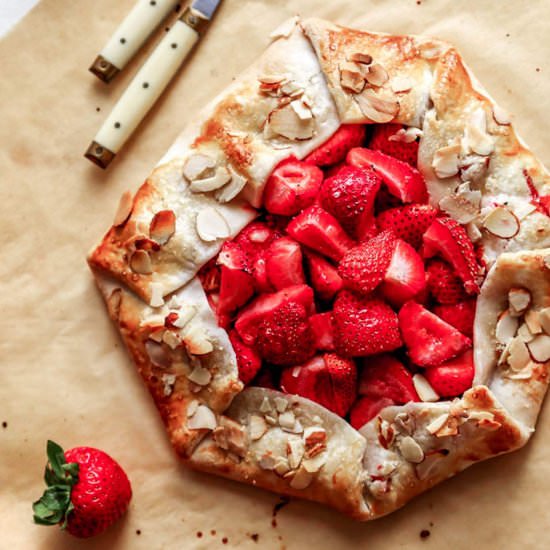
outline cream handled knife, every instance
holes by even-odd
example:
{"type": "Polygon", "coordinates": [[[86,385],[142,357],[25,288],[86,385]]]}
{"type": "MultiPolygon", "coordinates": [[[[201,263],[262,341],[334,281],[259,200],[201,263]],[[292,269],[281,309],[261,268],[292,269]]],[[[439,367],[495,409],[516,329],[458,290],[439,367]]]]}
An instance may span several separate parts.
{"type": "Polygon", "coordinates": [[[195,0],[175,23],[140,69],[123,94],[102,126],[85,154],[87,158],[101,167],[106,168],[161,94],[191,50],[212,18],[220,0],[195,0]]]}
{"type": "Polygon", "coordinates": [[[116,30],[91,66],[89,70],[104,82],[108,83],[122,70],[151,34],[176,6],[179,0],[138,0],[132,9],[116,30]]]}

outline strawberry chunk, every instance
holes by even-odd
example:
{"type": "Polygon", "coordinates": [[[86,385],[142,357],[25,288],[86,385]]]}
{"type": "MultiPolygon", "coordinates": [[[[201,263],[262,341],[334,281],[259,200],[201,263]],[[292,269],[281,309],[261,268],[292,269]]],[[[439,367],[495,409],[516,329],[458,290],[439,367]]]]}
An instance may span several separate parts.
{"type": "Polygon", "coordinates": [[[245,345],[235,330],[229,332],[230,340],[236,355],[238,370],[239,374],[239,378],[246,386],[250,383],[259,371],[262,365],[260,357],[253,348],[245,345]]]}
{"type": "Polygon", "coordinates": [[[394,251],[381,288],[384,296],[393,306],[399,308],[406,302],[421,294],[426,289],[426,277],[422,259],[412,246],[402,240],[398,239],[395,245],[394,251]]]}
{"type": "Polygon", "coordinates": [[[403,404],[413,401],[418,401],[420,400],[414,387],[411,374],[400,361],[387,353],[364,360],[363,367],[360,375],[358,393],[363,396],[367,396],[373,398],[385,398],[389,399],[396,404],[403,404]]]}
{"type": "Polygon", "coordinates": [[[287,366],[299,364],[307,360],[315,354],[315,348],[313,342],[313,335],[309,323],[308,315],[305,306],[297,302],[287,302],[263,317],[258,326],[255,347],[262,358],[275,365],[287,366]]]}
{"type": "Polygon", "coordinates": [[[286,393],[298,395],[311,400],[340,416],[345,416],[356,398],[357,378],[357,372],[355,362],[332,353],[328,353],[321,356],[316,356],[307,363],[303,365],[286,369],[282,373],[280,382],[281,390],[286,393]]]}
{"type": "Polygon", "coordinates": [[[427,285],[428,290],[434,299],[441,304],[455,304],[468,298],[461,281],[455,274],[452,268],[446,261],[435,259],[428,262],[426,267],[427,285]]]}
{"type": "Polygon", "coordinates": [[[350,412],[350,423],[357,431],[373,418],[377,416],[380,411],[385,408],[396,404],[391,399],[383,397],[382,398],[362,396],[354,404],[350,412]]]}
{"type": "Polygon", "coordinates": [[[311,329],[313,334],[313,339],[316,349],[327,351],[334,351],[334,340],[332,322],[332,312],[326,312],[311,316],[309,320],[311,329]]]}
{"type": "Polygon", "coordinates": [[[357,238],[362,238],[369,227],[372,220],[376,195],[382,182],[379,176],[372,170],[366,170],[352,166],[344,166],[333,176],[325,180],[321,187],[319,199],[322,207],[334,216],[350,236],[357,238]]]}
{"type": "Polygon", "coordinates": [[[302,265],[302,253],[300,245],[295,241],[288,237],[284,237],[273,242],[268,249],[265,260],[266,264],[266,271],[268,280],[273,287],[278,290],[291,286],[305,283],[305,277],[302,265]]]}
{"type": "Polygon", "coordinates": [[[417,139],[407,142],[395,139],[395,137],[398,131],[406,127],[402,125],[393,123],[387,124],[378,124],[374,125],[373,132],[367,148],[376,150],[406,163],[416,168],[418,161],[418,149],[419,145],[417,139]]]}
{"type": "Polygon", "coordinates": [[[396,237],[402,239],[418,250],[421,246],[423,241],[423,235],[436,217],[438,212],[437,209],[427,204],[412,204],[386,210],[377,216],[376,220],[376,224],[379,230],[392,230],[396,237]]]}
{"type": "Polygon", "coordinates": [[[337,268],[332,265],[324,257],[306,250],[305,254],[308,265],[309,277],[311,284],[314,289],[317,296],[323,300],[331,300],[342,287],[343,282],[338,273],[337,268]]]}
{"type": "Polygon", "coordinates": [[[363,298],[343,289],[338,295],[334,303],[333,316],[334,340],[336,349],[339,354],[349,357],[366,356],[394,350],[401,346],[402,342],[398,326],[398,318],[394,311],[384,302],[378,299],[363,298]]]}
{"type": "Polygon", "coordinates": [[[352,249],[342,258],[337,271],[344,282],[345,287],[353,290],[363,295],[368,295],[383,281],[393,256],[396,244],[395,236],[390,231],[386,231],[352,249]]]}
{"type": "Polygon", "coordinates": [[[314,205],[303,211],[292,220],[287,227],[287,231],[289,235],[299,242],[332,259],[338,261],[349,249],[353,247],[354,243],[346,234],[335,218],[330,214],[318,206],[314,205]]]}
{"type": "Polygon", "coordinates": [[[424,374],[427,379],[436,393],[442,397],[457,397],[461,395],[472,386],[474,374],[473,352],[470,349],[461,355],[441,365],[426,369],[424,374]]]}
{"type": "Polygon", "coordinates": [[[207,294],[219,292],[220,284],[220,269],[217,263],[217,257],[210,259],[199,271],[198,276],[204,290],[207,294]]]}
{"type": "Polygon", "coordinates": [[[434,306],[433,311],[434,313],[446,322],[454,327],[462,333],[470,338],[473,338],[473,327],[476,309],[476,299],[470,299],[455,304],[434,306]]]}
{"type": "Polygon", "coordinates": [[[425,181],[419,171],[408,164],[378,151],[362,148],[354,148],[349,151],[346,157],[348,164],[362,168],[372,168],[380,175],[390,193],[398,198],[404,203],[427,203],[428,197],[425,181]]]}
{"type": "Polygon", "coordinates": [[[338,129],[329,139],[306,157],[305,162],[319,166],[327,166],[335,164],[343,160],[346,155],[348,150],[362,145],[365,139],[366,131],[366,126],[358,124],[343,124],[338,129]]]}
{"type": "Polygon", "coordinates": [[[221,315],[229,314],[245,304],[252,296],[254,292],[254,283],[246,257],[240,245],[235,242],[227,241],[223,246],[218,257],[217,262],[220,267],[220,286],[217,313],[221,315]]]}
{"type": "Polygon", "coordinates": [[[445,361],[454,357],[467,350],[472,345],[471,340],[436,315],[415,302],[409,301],[399,311],[399,325],[403,339],[407,348],[409,357],[414,364],[421,366],[434,366],[439,365],[445,361]]]}
{"type": "Polygon", "coordinates": [[[313,314],[315,310],[313,299],[313,291],[308,285],[296,285],[298,286],[289,287],[275,293],[263,294],[259,296],[242,310],[239,314],[235,323],[235,327],[239,335],[245,344],[249,345],[253,345],[257,336],[259,323],[267,316],[272,315],[275,310],[288,303],[293,302],[303,305],[309,315],[313,314]]]}
{"type": "Polygon", "coordinates": [[[267,180],[263,199],[265,208],[269,213],[285,216],[291,216],[314,203],[323,179],[323,172],[317,167],[292,158],[284,161],[277,166],[267,180]]]}
{"type": "Polygon", "coordinates": [[[468,294],[479,294],[479,287],[476,281],[479,273],[479,267],[476,261],[474,247],[464,228],[452,218],[436,218],[425,233],[423,238],[424,244],[424,256],[428,257],[438,254],[452,266],[457,276],[461,279],[468,294]]]}

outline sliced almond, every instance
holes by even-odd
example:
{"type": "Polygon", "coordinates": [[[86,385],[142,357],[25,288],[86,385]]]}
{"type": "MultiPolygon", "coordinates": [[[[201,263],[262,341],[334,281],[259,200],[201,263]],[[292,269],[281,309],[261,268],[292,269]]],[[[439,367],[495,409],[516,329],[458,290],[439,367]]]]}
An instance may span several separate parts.
{"type": "Polygon", "coordinates": [[[249,421],[249,433],[251,441],[257,441],[266,433],[267,429],[267,425],[263,417],[256,415],[251,415],[249,421]]]}
{"type": "Polygon", "coordinates": [[[278,418],[279,425],[284,429],[286,429],[285,428],[290,430],[294,428],[295,423],[296,419],[294,413],[291,411],[286,411],[288,412],[281,413],[278,418]]]}
{"type": "Polygon", "coordinates": [[[205,386],[209,384],[212,378],[212,375],[209,370],[197,365],[187,376],[190,381],[200,386],[205,386]]]}
{"type": "Polygon", "coordinates": [[[295,469],[298,468],[301,462],[304,455],[305,449],[303,440],[301,438],[294,436],[290,436],[287,442],[287,452],[288,462],[291,469],[295,469]]]}
{"type": "Polygon", "coordinates": [[[423,135],[423,131],[421,129],[411,126],[411,127],[399,129],[395,134],[389,136],[388,141],[391,141],[407,143],[411,143],[415,141],[423,135]]]}
{"type": "Polygon", "coordinates": [[[207,193],[219,189],[228,183],[231,179],[231,175],[228,169],[222,166],[218,167],[213,175],[209,177],[201,179],[196,179],[192,181],[189,187],[192,192],[197,193],[207,193]]]}
{"type": "Polygon", "coordinates": [[[177,315],[179,316],[173,322],[174,327],[179,328],[184,328],[191,320],[196,315],[197,309],[195,305],[186,304],[179,309],[177,315]]]}
{"type": "Polygon", "coordinates": [[[510,306],[510,313],[515,316],[520,316],[526,311],[529,306],[531,302],[531,295],[529,291],[523,288],[514,287],[509,290],[508,295],[508,299],[510,306]]]}
{"type": "Polygon", "coordinates": [[[226,203],[232,200],[240,193],[247,183],[247,179],[243,176],[235,171],[231,165],[228,165],[231,176],[231,181],[216,193],[216,200],[221,203],[226,203]]]}
{"type": "Polygon", "coordinates": [[[369,65],[372,63],[373,59],[371,55],[359,52],[355,52],[351,54],[350,54],[348,58],[351,62],[362,64],[369,65]]]}
{"type": "Polygon", "coordinates": [[[482,238],[482,234],[477,225],[474,221],[473,221],[466,224],[466,230],[469,238],[473,243],[477,243],[482,238]]]}
{"type": "Polygon", "coordinates": [[[215,167],[216,163],[214,159],[203,154],[192,154],[185,162],[183,168],[183,174],[185,178],[191,181],[204,177],[212,171],[215,167]]]}
{"type": "Polygon", "coordinates": [[[153,272],[151,259],[148,253],[144,250],[135,250],[130,258],[130,266],[132,270],[136,273],[145,275],[150,274],[153,272]]]}
{"type": "Polygon", "coordinates": [[[159,327],[155,329],[149,334],[148,338],[160,344],[163,340],[164,333],[166,329],[163,327],[159,327]]]}
{"type": "Polygon", "coordinates": [[[520,371],[525,368],[528,364],[530,360],[530,356],[529,351],[525,343],[518,338],[514,338],[510,343],[508,354],[507,362],[513,371],[520,371]]]}
{"type": "Polygon", "coordinates": [[[220,239],[228,238],[231,234],[231,230],[227,221],[220,211],[213,207],[208,207],[198,212],[196,219],[196,227],[199,237],[206,242],[211,242],[220,239]]]}
{"type": "Polygon", "coordinates": [[[522,323],[519,328],[518,331],[518,336],[523,342],[527,343],[532,341],[534,337],[534,336],[529,329],[526,323],[522,323]]]}
{"type": "Polygon", "coordinates": [[[160,307],[164,305],[163,288],[161,284],[156,282],[151,282],[150,285],[151,296],[150,299],[150,307],[160,307]]]}
{"type": "Polygon", "coordinates": [[[465,224],[471,222],[476,219],[480,211],[481,201],[481,192],[476,190],[472,191],[467,183],[463,183],[459,187],[455,193],[444,197],[439,201],[439,207],[450,216],[460,223],[465,224]]]}
{"type": "Polygon", "coordinates": [[[280,84],[287,80],[288,77],[284,74],[263,74],[259,76],[258,77],[258,81],[262,83],[263,84],[280,84]]]}
{"type": "Polygon", "coordinates": [[[181,340],[179,338],[173,331],[169,330],[165,330],[163,333],[162,341],[168,345],[172,350],[175,350],[181,344],[181,340]]]}
{"type": "Polygon", "coordinates": [[[314,426],[312,427],[308,427],[304,429],[303,438],[305,445],[307,458],[312,458],[322,452],[326,449],[327,439],[326,429],[314,426]]]}
{"type": "Polygon", "coordinates": [[[540,334],[543,330],[541,325],[540,316],[539,312],[533,309],[529,309],[524,316],[524,320],[531,334],[535,335],[540,334]]]}
{"type": "MultiPolygon", "coordinates": [[[[280,88],[280,91],[283,95],[295,98],[302,96],[305,92],[304,88],[300,86],[295,80],[290,80],[283,83],[280,88]]],[[[311,103],[307,106],[311,107],[311,103]]]]}
{"type": "Polygon", "coordinates": [[[213,432],[212,436],[214,440],[218,445],[221,448],[235,454],[239,457],[244,457],[246,453],[246,440],[244,428],[236,422],[222,415],[219,420],[219,424],[213,432]]]}
{"type": "Polygon", "coordinates": [[[339,67],[340,73],[340,83],[343,89],[346,91],[356,94],[361,92],[365,86],[365,79],[358,67],[355,63],[345,62],[347,63],[341,63],[339,67]]]}
{"type": "Polygon", "coordinates": [[[408,461],[414,463],[420,463],[424,458],[424,452],[420,446],[415,439],[410,436],[406,436],[401,439],[398,445],[401,453],[404,458],[408,461]]]}
{"type": "Polygon", "coordinates": [[[327,454],[328,453],[324,452],[316,455],[310,458],[305,458],[302,462],[302,467],[309,473],[316,473],[323,467],[327,460],[327,454]]]}
{"type": "Polygon", "coordinates": [[[130,216],[133,208],[133,204],[132,195],[130,191],[126,191],[121,195],[115,216],[113,222],[114,227],[118,227],[124,224],[130,216]]]}
{"type": "Polygon", "coordinates": [[[469,154],[459,158],[459,168],[461,180],[465,182],[476,182],[482,178],[486,174],[489,164],[489,158],[474,154],[469,154]]]}
{"type": "Polygon", "coordinates": [[[490,233],[500,238],[507,239],[515,237],[518,233],[520,229],[520,222],[514,213],[506,207],[500,206],[495,208],[494,208],[484,220],[483,225],[490,233]]]}
{"type": "Polygon", "coordinates": [[[176,221],[175,213],[171,210],[163,210],[156,213],[152,219],[150,224],[149,233],[150,237],[159,244],[163,245],[171,238],[175,231],[176,221]]]}
{"type": "Polygon", "coordinates": [[[539,334],[530,342],[526,344],[533,360],[539,363],[544,363],[550,360],[550,336],[546,334],[539,334]]]}
{"type": "Polygon", "coordinates": [[[187,329],[183,337],[183,340],[186,346],[188,352],[192,355],[204,355],[213,352],[213,345],[203,328],[200,325],[196,324],[187,329]]]}
{"type": "Polygon", "coordinates": [[[494,150],[494,142],[491,136],[472,124],[466,126],[465,131],[465,148],[472,151],[477,154],[484,156],[490,155],[494,150]]]}
{"type": "Polygon", "coordinates": [[[477,421],[484,420],[494,420],[494,414],[488,411],[471,411],[468,415],[468,420],[473,420],[477,421]]]}
{"type": "Polygon", "coordinates": [[[550,307],[548,307],[541,310],[540,309],[539,316],[539,321],[542,328],[546,334],[550,335],[550,307]]]}
{"type": "Polygon", "coordinates": [[[276,460],[275,465],[273,469],[277,475],[281,476],[282,477],[286,474],[288,473],[291,468],[287,459],[283,457],[278,457],[276,460]]]}
{"type": "Polygon", "coordinates": [[[287,105],[276,109],[271,112],[268,118],[268,125],[273,132],[290,140],[304,140],[311,139],[314,134],[315,124],[313,118],[302,120],[290,105],[287,105]]]}
{"type": "Polygon", "coordinates": [[[305,105],[303,101],[298,99],[291,102],[290,105],[301,120],[307,120],[313,118],[313,115],[311,109],[305,105]]]}
{"type": "Polygon", "coordinates": [[[415,374],[413,377],[413,384],[415,388],[418,395],[423,402],[435,402],[439,400],[439,396],[432,387],[428,381],[423,375],[419,374],[415,374]]]}
{"type": "Polygon", "coordinates": [[[290,486],[294,489],[300,490],[308,487],[311,483],[313,479],[313,475],[308,472],[303,468],[299,468],[295,474],[292,478],[290,482],[290,486]]]}
{"type": "Polygon", "coordinates": [[[460,154],[461,148],[459,144],[454,144],[440,148],[436,151],[432,163],[432,167],[434,170],[437,177],[443,179],[455,176],[459,171],[459,160],[458,155],[460,154]]]}
{"type": "Polygon", "coordinates": [[[288,402],[286,399],[279,397],[275,397],[274,401],[275,405],[276,408],[279,413],[282,413],[286,411],[288,407],[288,402]]]}
{"type": "Polygon", "coordinates": [[[366,75],[366,79],[372,86],[380,87],[384,85],[388,81],[389,77],[388,73],[382,65],[378,63],[374,63],[369,65],[369,69],[366,75]]]}
{"type": "Polygon", "coordinates": [[[433,435],[440,431],[445,425],[449,419],[449,415],[446,413],[439,416],[432,421],[426,428],[429,433],[433,435]]]}
{"type": "Polygon", "coordinates": [[[176,375],[174,374],[166,373],[162,375],[161,380],[163,384],[163,394],[166,398],[171,395],[173,391],[176,379],[176,375]]]}
{"type": "Polygon", "coordinates": [[[273,409],[271,405],[268,397],[264,397],[262,402],[259,408],[260,412],[265,413],[271,412],[273,409]]]}
{"type": "Polygon", "coordinates": [[[396,93],[401,93],[406,92],[412,89],[414,85],[414,81],[410,78],[405,76],[395,76],[391,81],[390,85],[392,90],[396,93]]]}
{"type": "Polygon", "coordinates": [[[493,117],[497,124],[502,125],[511,125],[511,117],[509,113],[501,107],[497,105],[493,105],[493,117]]]}
{"type": "Polygon", "coordinates": [[[190,417],[194,415],[197,409],[199,404],[199,400],[193,399],[195,400],[190,401],[187,407],[187,412],[186,410],[187,417],[190,417]]]}
{"type": "Polygon", "coordinates": [[[262,469],[267,470],[272,470],[275,468],[277,461],[275,457],[269,452],[267,452],[262,455],[258,460],[258,464],[262,469]]]}
{"type": "Polygon", "coordinates": [[[216,417],[214,413],[207,405],[201,404],[197,408],[194,414],[189,418],[188,423],[188,428],[193,430],[202,429],[213,430],[217,427],[217,422],[216,417]]]}
{"type": "Polygon", "coordinates": [[[373,122],[378,123],[385,123],[389,122],[395,118],[399,111],[399,102],[392,100],[383,98],[378,96],[371,90],[368,89],[353,97],[357,103],[357,104],[363,115],[373,122]]]}
{"type": "Polygon", "coordinates": [[[511,315],[509,310],[505,310],[499,317],[496,326],[495,332],[496,338],[498,342],[504,345],[508,344],[516,335],[517,331],[519,327],[519,322],[518,318],[511,315]]]}

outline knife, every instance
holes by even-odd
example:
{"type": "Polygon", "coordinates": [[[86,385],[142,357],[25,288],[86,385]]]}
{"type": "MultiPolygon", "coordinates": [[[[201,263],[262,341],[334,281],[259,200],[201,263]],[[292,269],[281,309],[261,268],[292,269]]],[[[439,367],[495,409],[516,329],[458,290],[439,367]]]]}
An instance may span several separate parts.
{"type": "Polygon", "coordinates": [[[85,153],[85,157],[105,169],[109,164],[159,97],[208,26],[221,0],[195,0],[187,7],[142,66],[114,107],[85,153]]]}
{"type": "Polygon", "coordinates": [[[122,22],[94,61],[89,70],[105,83],[109,83],[126,65],[152,33],[176,6],[179,0],[138,0],[128,15],[122,22]]]}

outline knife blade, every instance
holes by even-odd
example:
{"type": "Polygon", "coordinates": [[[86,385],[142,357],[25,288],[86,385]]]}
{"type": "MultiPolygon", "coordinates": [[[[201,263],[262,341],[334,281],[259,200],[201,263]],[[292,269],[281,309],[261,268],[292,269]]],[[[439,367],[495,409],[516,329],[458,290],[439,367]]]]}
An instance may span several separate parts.
{"type": "Polygon", "coordinates": [[[164,90],[206,29],[219,5],[222,0],[196,0],[187,7],[145,62],[122,95],[101,127],[85,153],[85,157],[104,169],[107,167],[164,90]]]}
{"type": "Polygon", "coordinates": [[[175,10],[178,0],[138,0],[126,17],[120,24],[88,70],[104,82],[108,83],[126,66],[129,61],[139,50],[146,40],[171,11],[175,10]]]}

